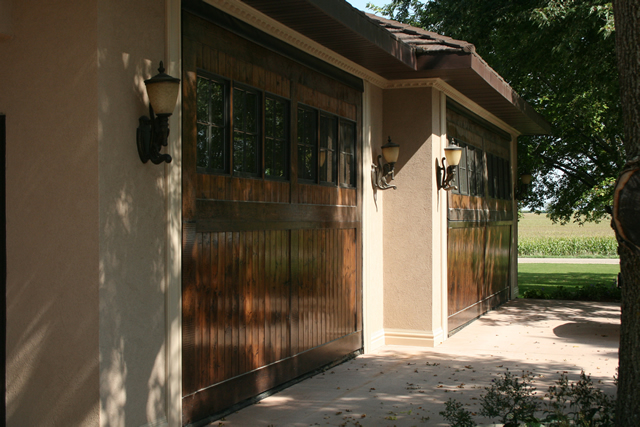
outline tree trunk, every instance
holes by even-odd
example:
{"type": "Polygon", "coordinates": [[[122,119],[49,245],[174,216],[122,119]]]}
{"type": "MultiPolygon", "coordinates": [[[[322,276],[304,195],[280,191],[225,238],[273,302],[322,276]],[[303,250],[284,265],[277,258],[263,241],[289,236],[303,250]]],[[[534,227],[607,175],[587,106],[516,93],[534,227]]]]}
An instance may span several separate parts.
{"type": "Polygon", "coordinates": [[[616,32],[616,45],[624,121],[625,136],[624,141],[627,163],[616,184],[612,224],[618,241],[622,278],[622,312],[619,359],[619,375],[616,414],[616,426],[640,426],[640,50],[640,2],[636,0],[618,0],[613,2],[616,32]]]}

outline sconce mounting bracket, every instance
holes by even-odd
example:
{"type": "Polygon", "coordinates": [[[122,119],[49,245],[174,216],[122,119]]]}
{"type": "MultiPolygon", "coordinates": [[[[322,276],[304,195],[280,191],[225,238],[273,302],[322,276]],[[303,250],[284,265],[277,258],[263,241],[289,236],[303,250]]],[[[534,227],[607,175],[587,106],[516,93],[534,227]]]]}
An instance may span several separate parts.
{"type": "Polygon", "coordinates": [[[169,132],[168,121],[169,115],[154,115],[150,105],[150,118],[142,115],[139,119],[139,126],[137,129],[137,143],[138,153],[141,161],[146,164],[149,160],[155,164],[160,164],[164,162],[169,163],[173,160],[170,155],[160,153],[162,146],[167,146],[167,140],[169,132]]]}

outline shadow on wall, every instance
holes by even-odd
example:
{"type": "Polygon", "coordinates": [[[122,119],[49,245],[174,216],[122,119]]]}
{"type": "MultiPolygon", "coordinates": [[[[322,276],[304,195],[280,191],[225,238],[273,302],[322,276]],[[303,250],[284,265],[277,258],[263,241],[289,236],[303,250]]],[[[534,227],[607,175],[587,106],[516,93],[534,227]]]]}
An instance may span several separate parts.
{"type": "MultiPolygon", "coordinates": [[[[140,94],[139,82],[153,74],[158,65],[146,60],[128,68],[124,55],[103,54],[100,60],[103,74],[111,76],[115,82],[129,81],[130,90],[109,92],[109,82],[100,86],[99,123],[75,133],[83,135],[56,149],[54,159],[43,155],[35,156],[21,176],[42,177],[44,171],[52,171],[50,180],[21,180],[11,212],[22,212],[25,218],[33,218],[34,205],[46,213],[46,221],[34,224],[19,236],[14,229],[12,241],[16,242],[12,271],[29,271],[21,277],[10,277],[7,292],[9,320],[7,366],[7,424],[12,425],[143,425],[165,418],[165,273],[166,233],[164,168],[140,163],[134,139],[138,116],[147,113],[140,94]],[[72,174],[52,173],[66,167],[72,174]],[[100,152],[96,168],[96,146],[100,152]],[[88,181],[83,177],[98,177],[88,181]]],[[[77,128],[77,116],[68,115],[54,129],[64,134],[63,128],[77,128]]],[[[14,224],[22,220],[14,217],[14,224]]]]}
{"type": "Polygon", "coordinates": [[[166,210],[164,165],[142,164],[138,155],[135,140],[138,117],[148,114],[143,80],[157,73],[157,61],[139,60],[134,63],[132,58],[142,58],[142,52],[112,54],[106,49],[102,54],[104,58],[101,72],[113,79],[113,86],[108,83],[101,87],[100,125],[104,147],[111,147],[101,152],[100,227],[100,394],[101,416],[108,425],[141,425],[163,420],[166,416],[165,376],[166,372],[165,313],[166,210]],[[130,81],[128,91],[108,91],[111,86],[116,87],[130,81]]]}
{"type": "Polygon", "coordinates": [[[141,164],[134,141],[139,116],[148,114],[140,87],[144,78],[154,75],[165,49],[165,4],[154,0],[94,2],[49,2],[41,0],[30,2],[11,1],[13,40],[0,43],[0,57],[7,59],[0,68],[0,109],[7,113],[7,177],[9,268],[7,291],[7,424],[16,426],[143,425],[165,417],[165,306],[164,289],[166,233],[164,168],[141,164]]]}

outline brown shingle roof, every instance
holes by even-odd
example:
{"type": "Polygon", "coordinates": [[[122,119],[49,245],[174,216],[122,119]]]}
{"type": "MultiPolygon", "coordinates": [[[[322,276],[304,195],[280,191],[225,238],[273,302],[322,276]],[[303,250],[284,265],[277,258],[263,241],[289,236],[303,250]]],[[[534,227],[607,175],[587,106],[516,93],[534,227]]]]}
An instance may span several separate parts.
{"type": "Polygon", "coordinates": [[[465,41],[458,40],[419,28],[388,19],[372,14],[366,13],[367,17],[381,26],[394,35],[400,40],[414,47],[418,55],[423,53],[446,52],[457,51],[467,53],[475,53],[475,46],[465,41]]]}

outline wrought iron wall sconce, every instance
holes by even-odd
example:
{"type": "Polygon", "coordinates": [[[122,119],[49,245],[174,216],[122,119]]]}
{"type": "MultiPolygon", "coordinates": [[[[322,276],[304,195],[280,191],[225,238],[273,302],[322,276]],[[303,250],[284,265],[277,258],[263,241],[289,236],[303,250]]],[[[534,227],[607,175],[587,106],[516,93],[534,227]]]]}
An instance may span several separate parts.
{"type": "Polygon", "coordinates": [[[150,160],[155,164],[160,164],[164,162],[170,163],[172,159],[170,155],[160,153],[162,146],[167,146],[167,142],[169,133],[169,125],[168,120],[176,106],[178,96],[180,80],[165,74],[162,60],[158,69],[159,73],[150,79],[144,81],[149,99],[149,117],[143,115],[139,119],[139,126],[137,129],[137,146],[139,155],[142,162],[145,163],[150,160]]]}
{"type": "Polygon", "coordinates": [[[436,174],[438,190],[443,189],[447,191],[454,189],[458,190],[456,186],[451,183],[455,176],[455,169],[458,165],[460,161],[462,153],[462,148],[454,144],[454,140],[452,138],[451,144],[444,149],[445,155],[442,159],[442,165],[441,167],[436,158],[436,174]],[[445,160],[447,164],[445,169],[445,160]]]}
{"type": "Polygon", "coordinates": [[[515,194],[515,198],[519,200],[520,199],[527,193],[528,189],[528,187],[532,181],[532,175],[528,173],[525,173],[520,176],[521,185],[516,189],[515,194]]]}
{"type": "Polygon", "coordinates": [[[391,185],[388,183],[394,179],[394,168],[399,156],[399,145],[392,142],[389,136],[388,138],[388,142],[381,147],[382,154],[378,155],[376,164],[372,164],[372,179],[374,187],[380,190],[384,190],[392,188],[397,189],[396,185],[391,185]],[[385,163],[383,165],[381,159],[384,158],[385,163]]]}

